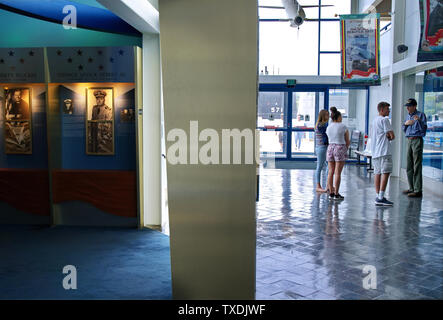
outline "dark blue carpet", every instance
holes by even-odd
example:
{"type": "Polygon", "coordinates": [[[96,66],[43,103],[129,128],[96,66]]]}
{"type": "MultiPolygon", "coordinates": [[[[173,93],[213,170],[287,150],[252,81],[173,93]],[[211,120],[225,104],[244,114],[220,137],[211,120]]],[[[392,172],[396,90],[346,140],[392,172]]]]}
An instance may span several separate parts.
{"type": "Polygon", "coordinates": [[[18,226],[0,225],[0,299],[172,299],[169,237],[157,231],[122,228],[78,227],[64,227],[18,226]],[[65,290],[62,285],[63,275],[63,267],[67,265],[74,265],[77,269],[77,290],[65,290]]]}

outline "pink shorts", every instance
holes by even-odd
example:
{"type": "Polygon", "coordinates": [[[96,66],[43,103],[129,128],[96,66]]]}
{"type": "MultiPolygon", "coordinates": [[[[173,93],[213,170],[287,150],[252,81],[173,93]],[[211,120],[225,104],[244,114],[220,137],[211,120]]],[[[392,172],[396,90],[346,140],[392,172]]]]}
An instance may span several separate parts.
{"type": "Polygon", "coordinates": [[[327,161],[330,162],[346,161],[348,157],[348,148],[343,144],[331,144],[328,146],[327,153],[327,161]]]}

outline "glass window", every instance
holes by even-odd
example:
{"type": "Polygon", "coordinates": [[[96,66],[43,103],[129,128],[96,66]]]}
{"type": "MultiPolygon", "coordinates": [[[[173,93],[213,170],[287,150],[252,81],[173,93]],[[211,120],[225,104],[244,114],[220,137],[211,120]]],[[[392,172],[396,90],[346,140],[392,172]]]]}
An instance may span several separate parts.
{"type": "Polygon", "coordinates": [[[282,153],[286,150],[287,133],[283,131],[260,131],[260,154],[271,153],[275,153],[278,157],[277,153],[280,153],[280,156],[283,157],[286,155],[282,153]]]}
{"type": "Polygon", "coordinates": [[[321,51],[340,51],[340,21],[326,21],[321,23],[321,44],[320,42],[321,51]]]}
{"type": "Polygon", "coordinates": [[[341,73],[341,54],[321,54],[320,57],[320,75],[327,76],[339,76],[341,73]]]}
{"type": "Polygon", "coordinates": [[[293,95],[292,125],[293,128],[304,129],[313,129],[315,125],[316,96],[316,92],[294,92],[293,95]]]}
{"type": "Polygon", "coordinates": [[[284,127],[284,119],[283,119],[285,107],[285,94],[282,92],[260,92],[258,102],[258,114],[257,127],[261,128],[268,127],[275,127],[279,128],[284,127]]]}
{"type": "Polygon", "coordinates": [[[321,18],[325,19],[326,18],[339,18],[338,15],[345,14],[350,14],[351,12],[351,0],[322,0],[321,3],[323,5],[333,5],[330,7],[322,7],[321,10],[321,18]]]}
{"type": "MultiPolygon", "coordinates": [[[[426,114],[427,119],[428,129],[424,139],[423,162],[423,176],[424,176],[443,183],[443,67],[426,73],[425,75],[421,74],[416,74],[416,97],[418,104],[418,109],[426,114]]],[[[406,168],[406,160],[403,163],[406,168]]]]}
{"type": "Polygon", "coordinates": [[[297,131],[292,133],[292,149],[291,149],[293,154],[310,153],[314,153],[315,144],[314,137],[314,132],[301,131],[297,131]]]}
{"type": "MultiPolygon", "coordinates": [[[[305,12],[306,18],[314,19],[318,19],[319,15],[319,11],[318,7],[315,7],[311,8],[303,8],[304,12],[305,12]]],[[[298,3],[302,6],[314,5],[318,5],[318,0],[298,0],[298,3]]]]}
{"type": "Polygon", "coordinates": [[[312,22],[305,22],[299,29],[290,27],[289,22],[260,22],[259,31],[259,68],[260,74],[279,75],[317,75],[318,63],[318,23],[312,22]]]}
{"type": "Polygon", "coordinates": [[[329,106],[331,107],[335,106],[342,114],[343,122],[348,128],[350,132],[353,130],[357,130],[361,132],[365,132],[366,126],[366,112],[367,94],[367,90],[361,90],[355,89],[351,90],[347,89],[331,89],[329,92],[329,106]]]}

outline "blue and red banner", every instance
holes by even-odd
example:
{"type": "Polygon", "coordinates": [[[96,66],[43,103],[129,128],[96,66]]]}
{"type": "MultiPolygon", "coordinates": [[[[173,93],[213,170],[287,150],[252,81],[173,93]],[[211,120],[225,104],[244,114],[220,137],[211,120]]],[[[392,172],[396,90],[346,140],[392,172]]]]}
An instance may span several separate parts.
{"type": "Polygon", "coordinates": [[[379,14],[356,14],[352,15],[340,15],[341,29],[341,65],[342,69],[341,78],[342,84],[361,85],[380,85],[381,81],[380,72],[380,51],[379,47],[380,41],[380,18],[379,14]]]}
{"type": "Polygon", "coordinates": [[[439,61],[443,60],[443,3],[437,0],[419,0],[420,8],[421,30],[421,34],[419,47],[417,57],[417,62],[432,61],[439,61]]]}

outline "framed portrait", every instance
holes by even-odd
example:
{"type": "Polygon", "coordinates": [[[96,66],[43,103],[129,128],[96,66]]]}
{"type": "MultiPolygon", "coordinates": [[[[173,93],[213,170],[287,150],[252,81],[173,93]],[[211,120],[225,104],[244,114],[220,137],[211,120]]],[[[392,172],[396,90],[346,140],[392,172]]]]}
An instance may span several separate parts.
{"type": "Polygon", "coordinates": [[[30,88],[5,88],[4,92],[5,120],[18,121],[31,120],[31,95],[30,88]]]}
{"type": "Polygon", "coordinates": [[[74,107],[72,99],[64,99],[63,102],[63,113],[68,115],[72,115],[74,112],[74,107]]]}
{"type": "Polygon", "coordinates": [[[32,154],[32,124],[31,88],[26,88],[16,87],[14,88],[4,88],[4,92],[3,104],[4,108],[3,112],[5,121],[4,126],[5,154],[32,154]]]}
{"type": "Polygon", "coordinates": [[[5,121],[5,154],[32,154],[32,139],[30,121],[5,121]]]}
{"type": "Polygon", "coordinates": [[[104,88],[98,87],[96,88],[87,88],[86,91],[87,102],[86,115],[86,153],[90,155],[114,155],[114,103],[113,88],[104,88]]]}
{"type": "Polygon", "coordinates": [[[135,114],[134,109],[130,108],[125,108],[120,111],[120,122],[123,123],[131,123],[135,121],[135,114]]]}

